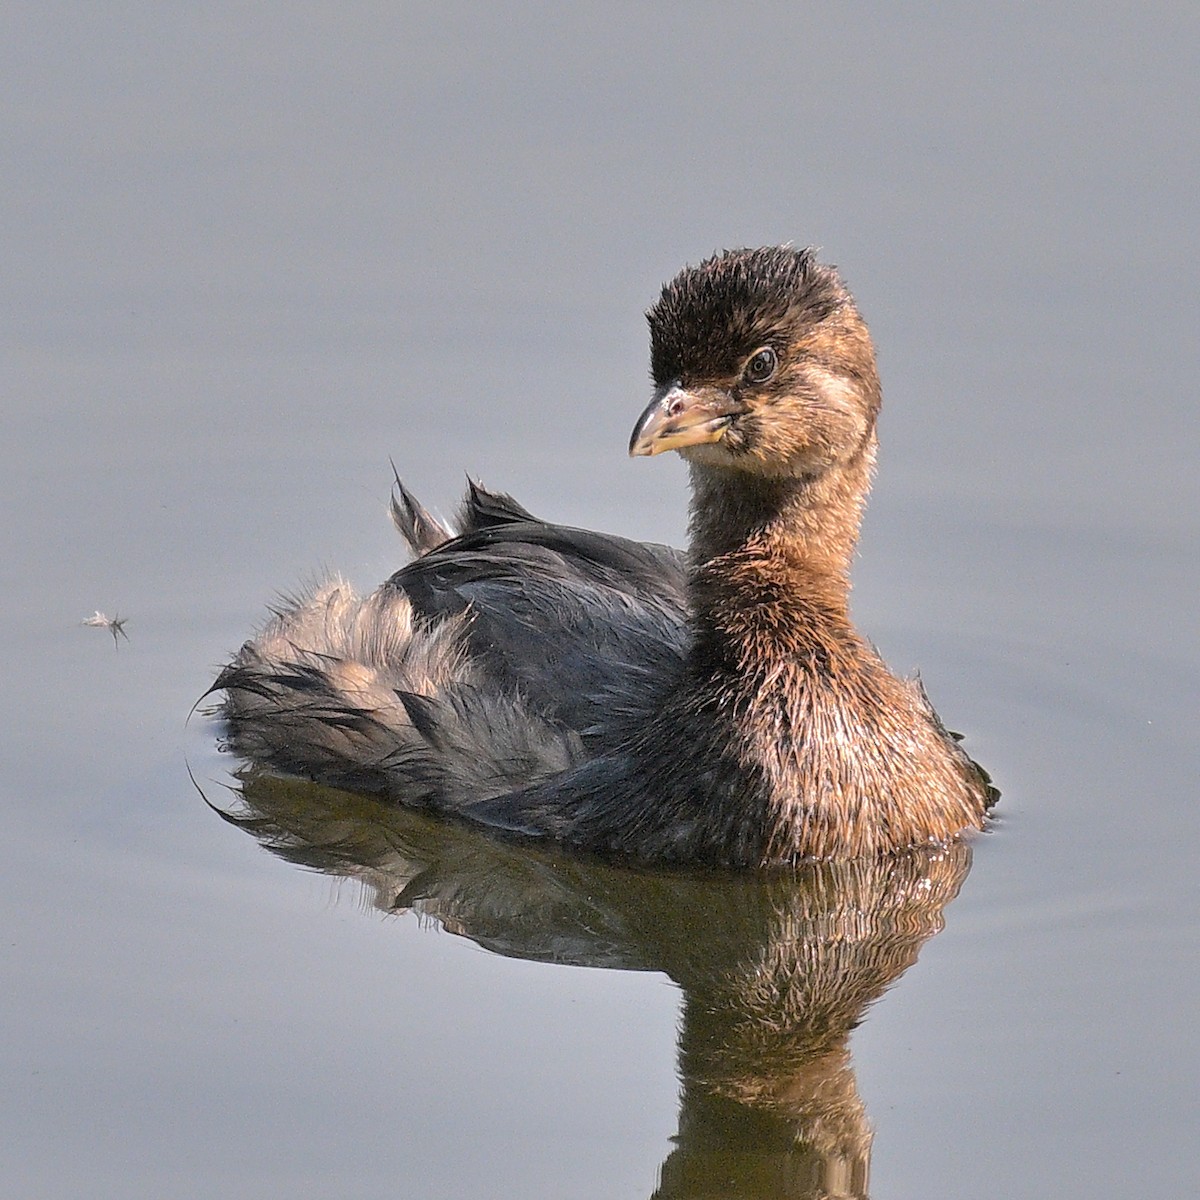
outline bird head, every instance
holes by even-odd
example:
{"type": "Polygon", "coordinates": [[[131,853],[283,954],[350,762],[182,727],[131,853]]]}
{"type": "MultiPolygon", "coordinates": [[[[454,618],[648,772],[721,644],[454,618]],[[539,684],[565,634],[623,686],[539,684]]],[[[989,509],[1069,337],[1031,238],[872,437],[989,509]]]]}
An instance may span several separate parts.
{"type": "Polygon", "coordinates": [[[727,251],[683,271],[667,285],[647,315],[651,336],[651,372],[656,391],[633,431],[629,452],[637,457],[677,449],[690,463],[772,477],[810,478],[857,457],[872,440],[881,397],[874,353],[867,329],[836,269],[818,263],[812,250],[782,247],[727,251]]]}

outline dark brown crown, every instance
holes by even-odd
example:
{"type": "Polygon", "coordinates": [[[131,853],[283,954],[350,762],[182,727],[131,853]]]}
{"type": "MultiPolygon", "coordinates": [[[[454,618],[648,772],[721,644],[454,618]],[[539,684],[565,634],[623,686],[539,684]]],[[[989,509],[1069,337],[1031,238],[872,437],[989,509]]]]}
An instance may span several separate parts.
{"type": "Polygon", "coordinates": [[[774,345],[779,349],[802,329],[813,326],[850,301],[849,296],[835,268],[817,263],[813,250],[780,246],[726,251],[685,269],[663,288],[661,296],[647,313],[651,337],[651,371],[656,386],[678,379],[686,383],[717,379],[737,372],[747,356],[763,345],[774,345]]]}

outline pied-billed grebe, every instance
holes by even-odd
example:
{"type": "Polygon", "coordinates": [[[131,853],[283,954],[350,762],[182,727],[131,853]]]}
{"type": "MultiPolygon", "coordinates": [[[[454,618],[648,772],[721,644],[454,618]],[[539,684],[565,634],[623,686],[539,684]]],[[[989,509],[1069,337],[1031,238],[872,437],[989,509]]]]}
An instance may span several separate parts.
{"type": "Polygon", "coordinates": [[[655,391],[630,440],[634,456],[677,449],[689,462],[692,481],[690,554],[541,522],[508,497],[471,485],[453,533],[428,514],[399,483],[392,514],[418,556],[365,600],[337,582],[279,613],[218,678],[231,746],[257,764],[471,819],[510,833],[551,838],[603,853],[736,865],[872,855],[978,828],[994,795],[986,776],[947,733],[918,685],[894,677],[848,619],[848,570],[875,456],[880,390],[869,333],[836,270],[818,263],[810,250],[776,247],[726,252],[679,273],[648,313],[655,391]]]}

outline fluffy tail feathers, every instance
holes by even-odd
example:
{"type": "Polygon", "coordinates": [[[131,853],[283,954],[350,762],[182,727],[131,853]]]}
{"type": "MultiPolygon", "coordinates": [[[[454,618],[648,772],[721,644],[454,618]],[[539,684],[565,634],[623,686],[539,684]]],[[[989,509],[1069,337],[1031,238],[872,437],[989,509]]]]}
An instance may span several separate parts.
{"type": "MultiPolygon", "coordinates": [[[[231,749],[252,762],[334,786],[386,795],[410,805],[458,811],[559,774],[584,758],[579,735],[531,712],[518,695],[481,676],[482,667],[467,654],[465,635],[472,613],[437,621],[424,621],[401,589],[389,582],[364,598],[336,579],[280,607],[259,635],[246,643],[213,685],[227,694],[221,708],[231,749]]],[[[427,553],[455,534],[420,505],[398,481],[391,505],[394,522],[417,554],[427,553]]],[[[529,516],[519,506],[472,484],[459,519],[467,528],[529,516]]]]}

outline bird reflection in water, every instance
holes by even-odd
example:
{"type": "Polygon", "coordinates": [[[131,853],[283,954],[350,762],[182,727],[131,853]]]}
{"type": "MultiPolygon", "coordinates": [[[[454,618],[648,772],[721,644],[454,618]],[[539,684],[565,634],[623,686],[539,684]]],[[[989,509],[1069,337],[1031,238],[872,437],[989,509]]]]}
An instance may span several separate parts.
{"type": "Polygon", "coordinates": [[[499,955],[535,961],[664,973],[682,992],[678,1066],[682,1082],[678,1127],[654,1197],[867,1198],[872,1134],[851,1061],[848,1038],[868,1007],[915,961],[923,943],[943,927],[943,909],[958,892],[970,868],[970,846],[956,842],[879,858],[805,863],[766,872],[668,870],[612,865],[550,848],[497,839],[479,830],[305,782],[247,772],[236,812],[221,814],[283,859],[363,884],[374,905],[385,912],[415,912],[499,955]]]}

